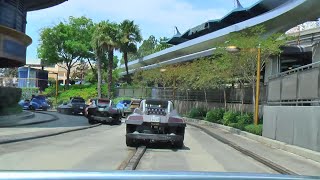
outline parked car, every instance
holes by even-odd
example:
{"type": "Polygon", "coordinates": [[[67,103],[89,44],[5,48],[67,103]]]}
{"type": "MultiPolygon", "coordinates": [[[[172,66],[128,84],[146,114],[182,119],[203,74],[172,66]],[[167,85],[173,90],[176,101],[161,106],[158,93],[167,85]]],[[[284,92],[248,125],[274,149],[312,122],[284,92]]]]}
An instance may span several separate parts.
{"type": "Polygon", "coordinates": [[[117,102],[116,108],[120,110],[122,114],[123,117],[127,117],[128,114],[132,113],[131,109],[130,108],[131,100],[127,99],[129,100],[121,100],[118,104],[117,102]]]}
{"type": "Polygon", "coordinates": [[[69,102],[66,102],[58,106],[57,110],[59,113],[72,114],[79,114],[82,113],[83,115],[86,107],[85,100],[83,98],[79,97],[73,97],[72,99],[71,97],[69,102]]]}
{"type": "Polygon", "coordinates": [[[183,147],[184,136],[186,124],[182,118],[178,114],[176,110],[174,110],[174,106],[171,101],[151,99],[141,100],[140,107],[135,109],[133,114],[128,116],[126,123],[126,142],[127,146],[135,147],[140,145],[142,143],[155,143],[162,142],[169,143],[178,149],[183,147]]]}
{"type": "Polygon", "coordinates": [[[45,96],[40,95],[36,96],[33,95],[31,101],[29,100],[21,100],[19,103],[20,107],[21,105],[24,110],[38,110],[40,109],[45,111],[50,108],[50,105],[49,105],[47,100],[45,96]]]}
{"type": "Polygon", "coordinates": [[[100,123],[108,124],[106,123],[120,124],[122,115],[120,110],[116,108],[117,107],[113,104],[112,100],[106,99],[101,99],[103,98],[99,99],[92,99],[90,105],[86,108],[85,112],[85,116],[88,118],[88,122],[91,124],[100,123]]]}

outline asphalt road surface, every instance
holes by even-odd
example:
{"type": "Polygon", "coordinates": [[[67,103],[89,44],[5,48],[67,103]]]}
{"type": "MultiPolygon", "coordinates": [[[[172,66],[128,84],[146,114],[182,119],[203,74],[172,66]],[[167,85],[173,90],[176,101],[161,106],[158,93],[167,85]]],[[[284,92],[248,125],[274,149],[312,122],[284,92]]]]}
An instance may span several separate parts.
{"type": "Polygon", "coordinates": [[[223,172],[241,172],[264,173],[276,173],[276,172],[262,164],[230,147],[211,137],[194,127],[188,126],[186,130],[185,141],[185,147],[180,150],[172,150],[163,148],[161,149],[147,149],[136,170],[161,170],[188,171],[200,171],[223,172]]]}
{"type": "MultiPolygon", "coordinates": [[[[90,129],[44,138],[21,142],[0,145],[0,170],[88,170],[92,171],[117,170],[133,152],[135,148],[128,148],[125,143],[125,124],[112,126],[108,125],[104,125],[90,129]]],[[[167,147],[160,149],[148,148],[145,154],[138,165],[137,170],[173,170],[196,171],[235,172],[275,173],[274,171],[224,144],[212,138],[198,129],[188,126],[186,131],[185,140],[185,148],[178,150],[174,150],[167,147]]],[[[55,128],[63,126],[80,125],[85,125],[85,120],[80,116],[65,116],[63,120],[40,125],[44,127],[49,126],[55,128]]]]}

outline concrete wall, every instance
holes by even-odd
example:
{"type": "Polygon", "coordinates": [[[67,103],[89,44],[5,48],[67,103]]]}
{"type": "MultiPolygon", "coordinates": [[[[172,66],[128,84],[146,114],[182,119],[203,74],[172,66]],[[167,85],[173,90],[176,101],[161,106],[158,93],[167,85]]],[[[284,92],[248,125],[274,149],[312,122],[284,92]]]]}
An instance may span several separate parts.
{"type": "Polygon", "coordinates": [[[263,136],[272,139],[284,142],[289,144],[298,146],[320,152],[320,107],[315,106],[311,107],[301,106],[264,106],[264,113],[263,136]]]}

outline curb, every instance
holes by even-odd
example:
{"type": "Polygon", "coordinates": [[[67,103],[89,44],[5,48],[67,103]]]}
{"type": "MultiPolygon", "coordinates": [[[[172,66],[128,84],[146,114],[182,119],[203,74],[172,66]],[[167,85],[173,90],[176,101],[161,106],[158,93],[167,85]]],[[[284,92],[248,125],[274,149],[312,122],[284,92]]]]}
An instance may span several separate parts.
{"type": "MultiPolygon", "coordinates": [[[[1,128],[12,127],[18,127],[20,126],[31,125],[45,123],[55,121],[59,119],[58,116],[57,116],[53,114],[42,112],[38,112],[36,113],[44,114],[50,116],[52,116],[52,118],[48,120],[39,121],[31,122],[24,123],[18,124],[6,125],[2,126],[0,125],[1,128]]],[[[35,113],[32,113],[34,118],[35,114],[35,113]]]]}
{"type": "Polygon", "coordinates": [[[317,152],[304,148],[288,144],[278,141],[261,136],[260,136],[243,131],[240,130],[235,128],[226,126],[219,124],[209,122],[202,120],[193,119],[189,118],[184,118],[186,122],[191,122],[199,124],[201,124],[209,126],[216,128],[222,129],[231,133],[246,137],[252,140],[254,140],[270,147],[271,147],[283,150],[303,157],[320,163],[320,152],[317,152]]]}
{"type": "Polygon", "coordinates": [[[94,125],[85,127],[70,129],[66,130],[62,130],[58,132],[54,132],[50,133],[37,135],[33,136],[32,135],[28,137],[16,138],[9,139],[0,141],[0,144],[5,144],[17,142],[30,140],[37,139],[45,137],[47,137],[59,135],[71,132],[83,130],[93,128],[101,125],[102,124],[98,124],[94,125]]]}
{"type": "MultiPolygon", "coordinates": [[[[0,119],[4,119],[5,119],[7,122],[9,118],[9,121],[18,121],[27,119],[32,118],[36,115],[32,112],[26,111],[21,112],[26,114],[15,118],[12,118],[17,115],[9,115],[5,116],[8,118],[4,118],[0,116],[1,117],[0,119]]],[[[1,121],[3,120],[0,120],[1,121]]]]}
{"type": "Polygon", "coordinates": [[[272,169],[282,174],[289,175],[298,175],[297,173],[293,172],[282,166],[274,163],[271,161],[258,155],[255,153],[244,148],[243,148],[235,143],[232,142],[226,139],[221,136],[210,131],[206,128],[199,125],[198,125],[191,123],[188,122],[187,124],[188,124],[195,127],[200,129],[212,137],[223,143],[228,145],[242,153],[254,159],[272,169]]]}
{"type": "Polygon", "coordinates": [[[139,162],[146,150],[146,146],[141,146],[139,147],[138,147],[135,153],[129,161],[128,163],[124,169],[125,170],[135,170],[139,162]]]}

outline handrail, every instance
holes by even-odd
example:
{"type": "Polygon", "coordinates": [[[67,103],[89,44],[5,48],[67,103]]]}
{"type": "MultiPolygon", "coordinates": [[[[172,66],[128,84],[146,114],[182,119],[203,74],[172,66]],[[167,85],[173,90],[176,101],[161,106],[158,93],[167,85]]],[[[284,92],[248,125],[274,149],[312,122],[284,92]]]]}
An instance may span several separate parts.
{"type": "Polygon", "coordinates": [[[270,80],[280,77],[282,77],[296,72],[300,72],[299,71],[308,69],[315,68],[314,65],[319,65],[320,63],[320,61],[313,63],[299,67],[291,70],[280,73],[273,75],[270,76],[269,79],[270,80]]]}

